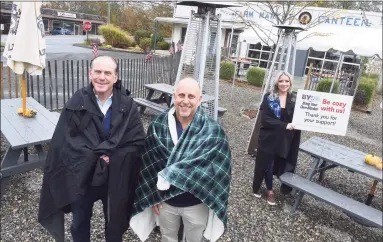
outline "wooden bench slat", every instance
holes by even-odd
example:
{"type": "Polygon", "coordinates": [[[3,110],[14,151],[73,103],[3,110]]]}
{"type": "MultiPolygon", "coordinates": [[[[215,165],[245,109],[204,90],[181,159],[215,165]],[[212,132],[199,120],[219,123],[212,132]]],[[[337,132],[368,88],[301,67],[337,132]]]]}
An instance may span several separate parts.
{"type": "Polygon", "coordinates": [[[168,109],[167,108],[163,106],[158,104],[142,98],[134,98],[134,101],[140,106],[144,106],[152,109],[159,112],[163,112],[168,109]]]}
{"type": "Polygon", "coordinates": [[[339,165],[347,169],[358,173],[379,181],[383,181],[382,172],[374,167],[368,165],[364,162],[364,158],[367,154],[358,150],[354,149],[348,147],[325,139],[318,137],[313,137],[300,145],[300,150],[315,157],[319,158],[331,163],[339,165]]]}
{"type": "Polygon", "coordinates": [[[288,172],[283,174],[280,178],[281,182],[286,184],[318,199],[347,212],[363,220],[369,221],[375,225],[382,227],[383,215],[382,211],[376,209],[365,204],[352,199],[339,193],[308,180],[303,177],[296,174],[290,173],[288,172]]]}
{"type": "MultiPolygon", "coordinates": [[[[3,113],[0,114],[2,119],[1,124],[1,130],[5,137],[13,148],[20,148],[25,147],[30,143],[34,144],[39,142],[42,140],[37,133],[27,125],[21,123],[20,119],[24,119],[23,117],[19,117],[15,109],[14,112],[15,113],[6,115],[3,113]],[[17,131],[14,133],[9,133],[15,130],[17,131]],[[13,137],[11,138],[8,141],[8,137],[13,137]],[[2,122],[7,120],[9,122],[2,122]]],[[[28,122],[28,120],[24,120],[22,121],[28,122]]]]}
{"type": "Polygon", "coordinates": [[[31,106],[32,108],[33,109],[37,111],[39,116],[41,117],[42,116],[50,123],[46,124],[49,125],[49,132],[52,128],[54,130],[57,124],[58,120],[57,115],[56,115],[52,112],[51,112],[35,100],[36,99],[31,98],[27,98],[27,104],[31,106]]]}
{"type": "Polygon", "coordinates": [[[5,117],[3,113],[1,113],[1,131],[6,138],[9,143],[12,147],[22,146],[23,145],[27,142],[26,141],[23,136],[22,136],[18,133],[19,131],[14,128],[11,124],[9,120],[5,117]]]}

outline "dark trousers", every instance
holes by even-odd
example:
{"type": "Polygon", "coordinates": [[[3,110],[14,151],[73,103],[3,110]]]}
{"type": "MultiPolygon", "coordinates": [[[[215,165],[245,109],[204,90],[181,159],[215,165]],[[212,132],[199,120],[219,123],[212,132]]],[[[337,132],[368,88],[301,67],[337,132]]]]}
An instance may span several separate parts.
{"type": "MultiPolygon", "coordinates": [[[[105,237],[106,241],[112,241],[108,237],[107,232],[108,210],[108,183],[98,187],[91,186],[88,190],[84,196],[79,199],[73,204],[71,205],[72,211],[73,219],[71,227],[71,231],[73,242],[90,242],[90,223],[93,211],[93,206],[96,201],[101,200],[103,205],[103,209],[105,222],[105,237]]],[[[113,239],[113,241],[122,241],[122,235],[121,238],[113,239]]]]}
{"type": "Polygon", "coordinates": [[[253,193],[258,193],[261,186],[263,180],[265,180],[266,186],[268,190],[272,190],[272,186],[274,169],[274,164],[275,156],[258,149],[257,151],[256,162],[254,171],[253,186],[253,193]]]}
{"type": "MultiPolygon", "coordinates": [[[[261,186],[263,180],[265,180],[266,186],[268,190],[272,190],[273,174],[277,175],[278,177],[287,171],[290,172],[294,172],[295,168],[290,165],[288,165],[286,160],[278,156],[272,155],[259,149],[257,151],[256,162],[254,170],[253,187],[253,193],[258,193],[261,186]]],[[[291,192],[292,188],[285,184],[281,184],[280,191],[283,194],[287,194],[291,192]]]]}

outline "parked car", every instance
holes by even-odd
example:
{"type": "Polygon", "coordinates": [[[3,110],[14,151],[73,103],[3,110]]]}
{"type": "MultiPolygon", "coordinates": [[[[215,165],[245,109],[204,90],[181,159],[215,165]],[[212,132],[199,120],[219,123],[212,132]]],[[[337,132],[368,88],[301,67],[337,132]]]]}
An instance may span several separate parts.
{"type": "Polygon", "coordinates": [[[59,28],[53,28],[53,30],[51,32],[52,35],[72,35],[72,31],[71,31],[67,29],[58,27],[59,28]]]}

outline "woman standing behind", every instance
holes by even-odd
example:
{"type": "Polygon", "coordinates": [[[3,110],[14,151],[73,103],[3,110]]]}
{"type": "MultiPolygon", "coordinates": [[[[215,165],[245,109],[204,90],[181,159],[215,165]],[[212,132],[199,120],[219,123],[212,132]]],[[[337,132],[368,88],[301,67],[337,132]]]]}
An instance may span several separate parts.
{"type": "MultiPolygon", "coordinates": [[[[260,108],[261,122],[254,175],[253,186],[253,193],[257,198],[261,198],[260,187],[264,178],[267,189],[267,202],[271,205],[275,205],[275,197],[272,184],[274,175],[280,176],[285,172],[294,172],[296,166],[301,132],[298,130],[294,130],[294,126],[292,123],[296,97],[291,93],[292,87],[292,78],[290,74],[286,72],[280,72],[277,75],[271,91],[265,95],[260,108]]],[[[291,191],[291,187],[282,184],[281,189],[281,193],[286,194],[291,191]]]]}

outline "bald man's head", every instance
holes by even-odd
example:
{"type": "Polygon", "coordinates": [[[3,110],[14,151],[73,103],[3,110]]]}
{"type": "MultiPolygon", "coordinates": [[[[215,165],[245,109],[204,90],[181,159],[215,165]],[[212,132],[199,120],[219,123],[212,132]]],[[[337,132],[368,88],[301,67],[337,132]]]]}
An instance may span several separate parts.
{"type": "Polygon", "coordinates": [[[191,88],[196,89],[200,92],[200,87],[198,82],[194,79],[190,77],[185,77],[187,78],[182,79],[177,83],[175,91],[176,92],[178,87],[180,86],[184,86],[185,85],[191,88]]]}
{"type": "Polygon", "coordinates": [[[181,123],[185,123],[189,124],[192,120],[202,99],[199,84],[195,79],[187,77],[181,80],[177,83],[174,95],[175,101],[176,114],[177,118],[181,123]]]}

